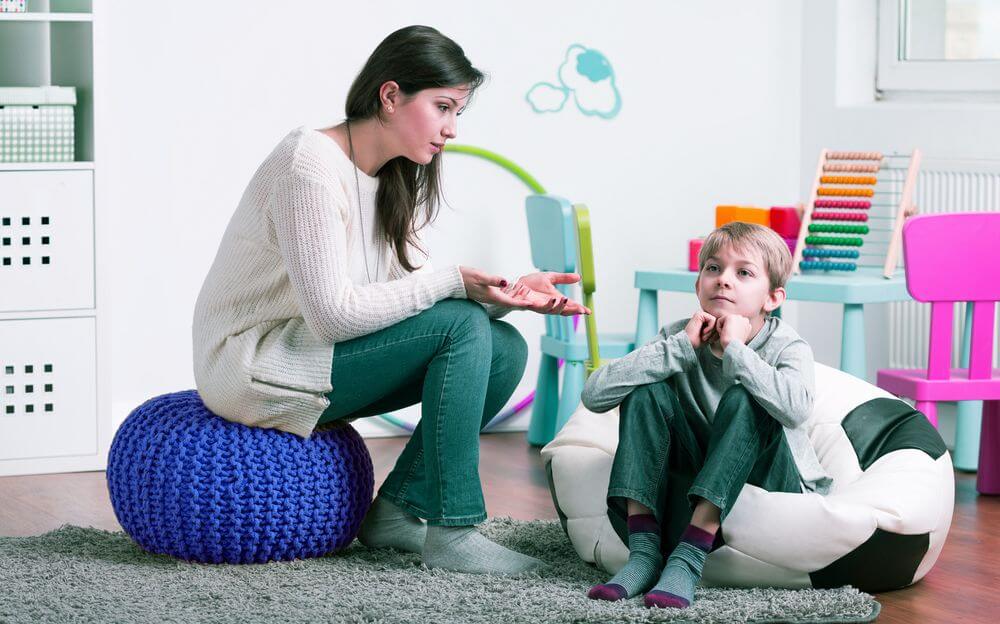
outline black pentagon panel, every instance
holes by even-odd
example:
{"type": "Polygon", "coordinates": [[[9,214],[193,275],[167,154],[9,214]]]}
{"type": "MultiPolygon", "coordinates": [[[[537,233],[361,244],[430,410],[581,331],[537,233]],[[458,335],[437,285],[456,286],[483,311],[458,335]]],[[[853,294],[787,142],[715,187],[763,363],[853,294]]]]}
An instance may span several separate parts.
{"type": "Polygon", "coordinates": [[[834,588],[849,585],[866,592],[880,592],[902,588],[911,584],[918,568],[929,548],[929,534],[903,535],[876,529],[872,536],[860,546],[823,569],[809,573],[814,588],[834,588]]]}
{"type": "Polygon", "coordinates": [[[554,506],[556,510],[562,527],[565,532],[568,536],[567,517],[561,508],[557,499],[556,491],[551,466],[551,462],[547,462],[545,466],[547,478],[549,485],[550,492],[554,506]]]}
{"type": "Polygon", "coordinates": [[[711,547],[710,552],[713,552],[726,545],[726,542],[723,535],[723,531],[721,527],[716,534],[715,538],[711,547]]]}
{"type": "Polygon", "coordinates": [[[862,470],[866,470],[879,458],[891,452],[902,449],[915,449],[923,451],[934,460],[942,456],[946,450],[946,446],[938,432],[922,413],[918,412],[901,400],[885,398],[877,398],[861,404],[851,411],[842,421],[842,426],[857,454],[862,470]]]}

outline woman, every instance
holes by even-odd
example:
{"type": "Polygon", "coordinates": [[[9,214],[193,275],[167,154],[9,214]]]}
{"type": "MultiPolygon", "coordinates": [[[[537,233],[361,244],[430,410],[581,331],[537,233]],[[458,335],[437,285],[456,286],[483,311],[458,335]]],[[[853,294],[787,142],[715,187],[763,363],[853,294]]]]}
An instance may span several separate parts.
{"type": "Polygon", "coordinates": [[[490,542],[473,528],[486,517],[478,470],[478,432],[507,401],[523,374],[527,349],[517,330],[498,318],[513,308],[548,314],[590,313],[584,307],[563,297],[553,284],[578,282],[576,274],[530,274],[513,283],[475,268],[456,266],[433,270],[415,234],[434,218],[439,200],[440,153],[446,141],[456,136],[456,119],[484,78],[457,44],[432,28],[414,25],[391,34],[375,49],[348,92],[345,123],[321,130],[297,128],[280,142],[253,176],[228,227],[197,301],[193,329],[197,389],[208,407],[223,418],[253,426],[276,428],[306,437],[315,427],[383,413],[421,402],[422,420],[377,495],[358,535],[363,544],[421,553],[427,566],[467,572],[509,574],[533,570],[541,562],[490,542]]]}

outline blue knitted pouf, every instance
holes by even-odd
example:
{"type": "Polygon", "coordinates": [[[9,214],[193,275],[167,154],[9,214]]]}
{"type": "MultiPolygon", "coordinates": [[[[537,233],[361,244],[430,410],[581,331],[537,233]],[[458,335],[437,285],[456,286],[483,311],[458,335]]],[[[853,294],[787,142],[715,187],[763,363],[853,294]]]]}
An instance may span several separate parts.
{"type": "Polygon", "coordinates": [[[315,432],[307,440],[287,432],[235,424],[209,412],[194,389],[153,398],[133,411],[118,430],[110,448],[107,477],[112,505],[122,529],[147,551],[205,563],[259,563],[322,556],[347,546],[355,537],[372,499],[374,480],[371,459],[360,435],[350,426],[315,432]]]}

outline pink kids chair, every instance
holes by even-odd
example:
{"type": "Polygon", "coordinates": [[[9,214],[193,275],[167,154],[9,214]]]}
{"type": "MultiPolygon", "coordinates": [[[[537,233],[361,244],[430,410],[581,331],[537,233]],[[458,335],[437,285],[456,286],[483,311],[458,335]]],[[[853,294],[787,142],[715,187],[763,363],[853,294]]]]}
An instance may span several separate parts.
{"type": "Polygon", "coordinates": [[[877,372],[877,385],[897,395],[914,399],[916,409],[926,415],[931,423],[937,426],[936,401],[983,400],[983,406],[977,488],[981,494],[1000,494],[1000,369],[993,369],[994,328],[996,303],[1000,298],[1000,233],[1000,213],[951,213],[917,216],[909,219],[903,227],[903,247],[908,291],[915,300],[932,303],[928,360],[927,369],[884,369],[877,372]],[[973,307],[969,367],[952,369],[950,365],[952,356],[954,303],[961,301],[969,302],[973,307]]]}

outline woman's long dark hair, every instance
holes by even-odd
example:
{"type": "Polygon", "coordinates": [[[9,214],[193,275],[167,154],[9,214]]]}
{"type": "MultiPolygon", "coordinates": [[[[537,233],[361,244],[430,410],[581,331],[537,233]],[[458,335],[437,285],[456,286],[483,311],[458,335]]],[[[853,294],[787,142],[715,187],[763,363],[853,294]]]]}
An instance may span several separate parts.
{"type": "MultiPolygon", "coordinates": [[[[484,80],[484,74],[473,66],[457,43],[431,27],[415,25],[397,30],[384,39],[373,52],[351,86],[346,100],[346,120],[350,122],[375,118],[383,122],[379,90],[386,81],[395,81],[406,98],[426,88],[469,87],[469,99],[484,80]]],[[[382,234],[392,247],[402,267],[411,272],[416,269],[407,256],[407,243],[419,247],[415,233],[434,220],[441,197],[440,152],[426,165],[420,165],[402,156],[394,158],[381,167],[377,174],[380,181],[376,199],[376,211],[382,234]],[[422,218],[418,213],[419,206],[424,206],[422,218]]]]}

